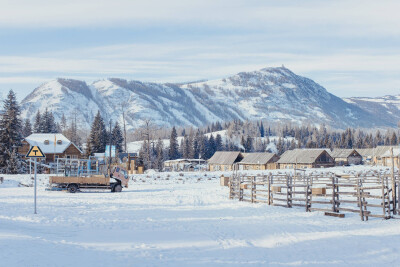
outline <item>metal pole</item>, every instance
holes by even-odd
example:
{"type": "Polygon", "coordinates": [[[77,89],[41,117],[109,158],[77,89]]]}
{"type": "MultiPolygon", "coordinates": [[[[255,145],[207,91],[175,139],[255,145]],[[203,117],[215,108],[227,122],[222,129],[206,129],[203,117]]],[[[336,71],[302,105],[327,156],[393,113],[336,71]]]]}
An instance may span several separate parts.
{"type": "Polygon", "coordinates": [[[111,148],[112,132],[112,123],[110,118],[110,125],[109,140],[109,177],[111,177],[111,148]]]}
{"type": "Polygon", "coordinates": [[[37,189],[37,158],[35,158],[34,167],[34,214],[37,214],[37,204],[36,197],[37,193],[36,195],[37,189]]]}

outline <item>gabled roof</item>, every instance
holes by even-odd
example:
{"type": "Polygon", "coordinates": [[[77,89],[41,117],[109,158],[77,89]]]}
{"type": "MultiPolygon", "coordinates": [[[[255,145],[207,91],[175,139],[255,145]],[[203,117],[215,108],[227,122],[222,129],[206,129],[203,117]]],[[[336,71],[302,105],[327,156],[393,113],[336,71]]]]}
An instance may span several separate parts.
{"type": "Polygon", "coordinates": [[[271,153],[249,153],[245,156],[244,156],[243,160],[241,160],[239,164],[266,164],[277,154],[271,153]]]}
{"type": "Polygon", "coordinates": [[[277,163],[291,163],[308,164],[314,163],[320,155],[324,153],[328,154],[328,156],[330,156],[328,152],[324,149],[296,149],[292,150],[288,150],[283,153],[277,163]]]}
{"type": "Polygon", "coordinates": [[[231,165],[239,160],[240,161],[243,157],[241,153],[242,152],[236,152],[218,151],[208,160],[208,164],[214,164],[227,165],[231,165]]]}
{"type": "Polygon", "coordinates": [[[336,148],[329,154],[334,158],[348,158],[350,156],[355,152],[357,155],[361,156],[359,152],[358,154],[358,151],[354,149],[344,149],[336,148]]]}
{"type": "Polygon", "coordinates": [[[27,141],[31,146],[39,146],[43,153],[46,154],[52,154],[54,153],[59,154],[64,153],[64,152],[71,144],[74,145],[82,154],[82,151],[62,134],[58,133],[54,134],[55,133],[35,133],[30,135],[23,140],[27,141]],[[61,141],[61,144],[56,142],[61,141]]]}
{"type": "Polygon", "coordinates": [[[391,147],[396,148],[395,146],[377,146],[376,148],[358,149],[357,150],[364,158],[369,157],[377,156],[378,157],[382,157],[386,152],[390,151],[390,149],[391,147]]]}
{"type": "MultiPolygon", "coordinates": [[[[400,155],[400,148],[398,147],[394,147],[393,150],[393,156],[395,157],[399,157],[400,155]]],[[[382,156],[383,157],[391,157],[391,153],[390,148],[389,150],[385,152],[382,156]]]]}

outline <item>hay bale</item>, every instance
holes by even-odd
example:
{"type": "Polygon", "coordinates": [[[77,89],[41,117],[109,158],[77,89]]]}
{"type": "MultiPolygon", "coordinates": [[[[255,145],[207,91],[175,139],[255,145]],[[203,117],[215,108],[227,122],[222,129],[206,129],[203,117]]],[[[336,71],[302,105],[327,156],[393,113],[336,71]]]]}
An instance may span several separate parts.
{"type": "Polygon", "coordinates": [[[312,188],[312,195],[317,195],[315,196],[320,195],[326,195],[326,188],[312,188]]]}
{"type": "Polygon", "coordinates": [[[220,180],[220,186],[229,186],[229,177],[225,177],[224,175],[221,175],[220,180]]]}
{"type": "Polygon", "coordinates": [[[281,192],[281,187],[279,186],[271,186],[272,193],[273,192],[281,192]]]}

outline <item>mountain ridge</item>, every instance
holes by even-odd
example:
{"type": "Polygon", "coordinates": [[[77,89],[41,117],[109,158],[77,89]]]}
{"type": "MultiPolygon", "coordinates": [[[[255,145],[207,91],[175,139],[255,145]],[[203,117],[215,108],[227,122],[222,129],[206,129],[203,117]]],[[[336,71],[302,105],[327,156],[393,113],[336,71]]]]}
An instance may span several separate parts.
{"type": "Polygon", "coordinates": [[[146,119],[150,119],[156,124],[162,126],[200,126],[217,121],[227,121],[235,119],[248,120],[265,120],[299,123],[325,124],[336,128],[357,127],[377,127],[394,126],[393,120],[382,119],[358,105],[344,101],[340,98],[328,92],[325,88],[308,78],[297,75],[285,67],[278,67],[240,73],[221,79],[199,81],[184,83],[156,83],[116,78],[103,79],[95,81],[89,84],[84,81],[60,78],[45,83],[34,89],[21,103],[22,116],[32,120],[38,110],[43,111],[46,107],[53,112],[56,120],[60,120],[63,113],[68,117],[72,112],[78,113],[78,119],[82,127],[89,128],[98,109],[106,120],[110,120],[122,122],[122,112],[125,111],[128,128],[139,128],[146,119]]]}

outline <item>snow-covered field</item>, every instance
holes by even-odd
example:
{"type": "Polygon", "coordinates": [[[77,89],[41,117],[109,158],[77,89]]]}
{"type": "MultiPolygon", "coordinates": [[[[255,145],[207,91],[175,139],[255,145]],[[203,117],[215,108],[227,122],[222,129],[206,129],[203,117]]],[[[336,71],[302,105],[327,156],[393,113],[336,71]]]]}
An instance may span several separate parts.
{"type": "MultiPolygon", "coordinates": [[[[26,184],[32,183],[28,176],[5,176],[5,181],[0,187],[0,266],[218,266],[222,265],[237,266],[243,265],[262,266],[301,265],[326,266],[400,266],[400,221],[396,219],[384,220],[371,218],[368,222],[362,222],[357,214],[346,214],[346,218],[325,217],[319,212],[306,213],[302,208],[286,208],[240,202],[228,199],[228,188],[219,186],[219,173],[184,173],[182,177],[176,173],[135,176],[129,188],[120,193],[111,193],[107,191],[96,191],[71,194],[63,192],[44,191],[48,176],[40,175],[38,194],[38,215],[33,215],[33,187],[18,187],[19,182],[26,184]]],[[[345,167],[336,171],[347,171],[345,167]]]]}

